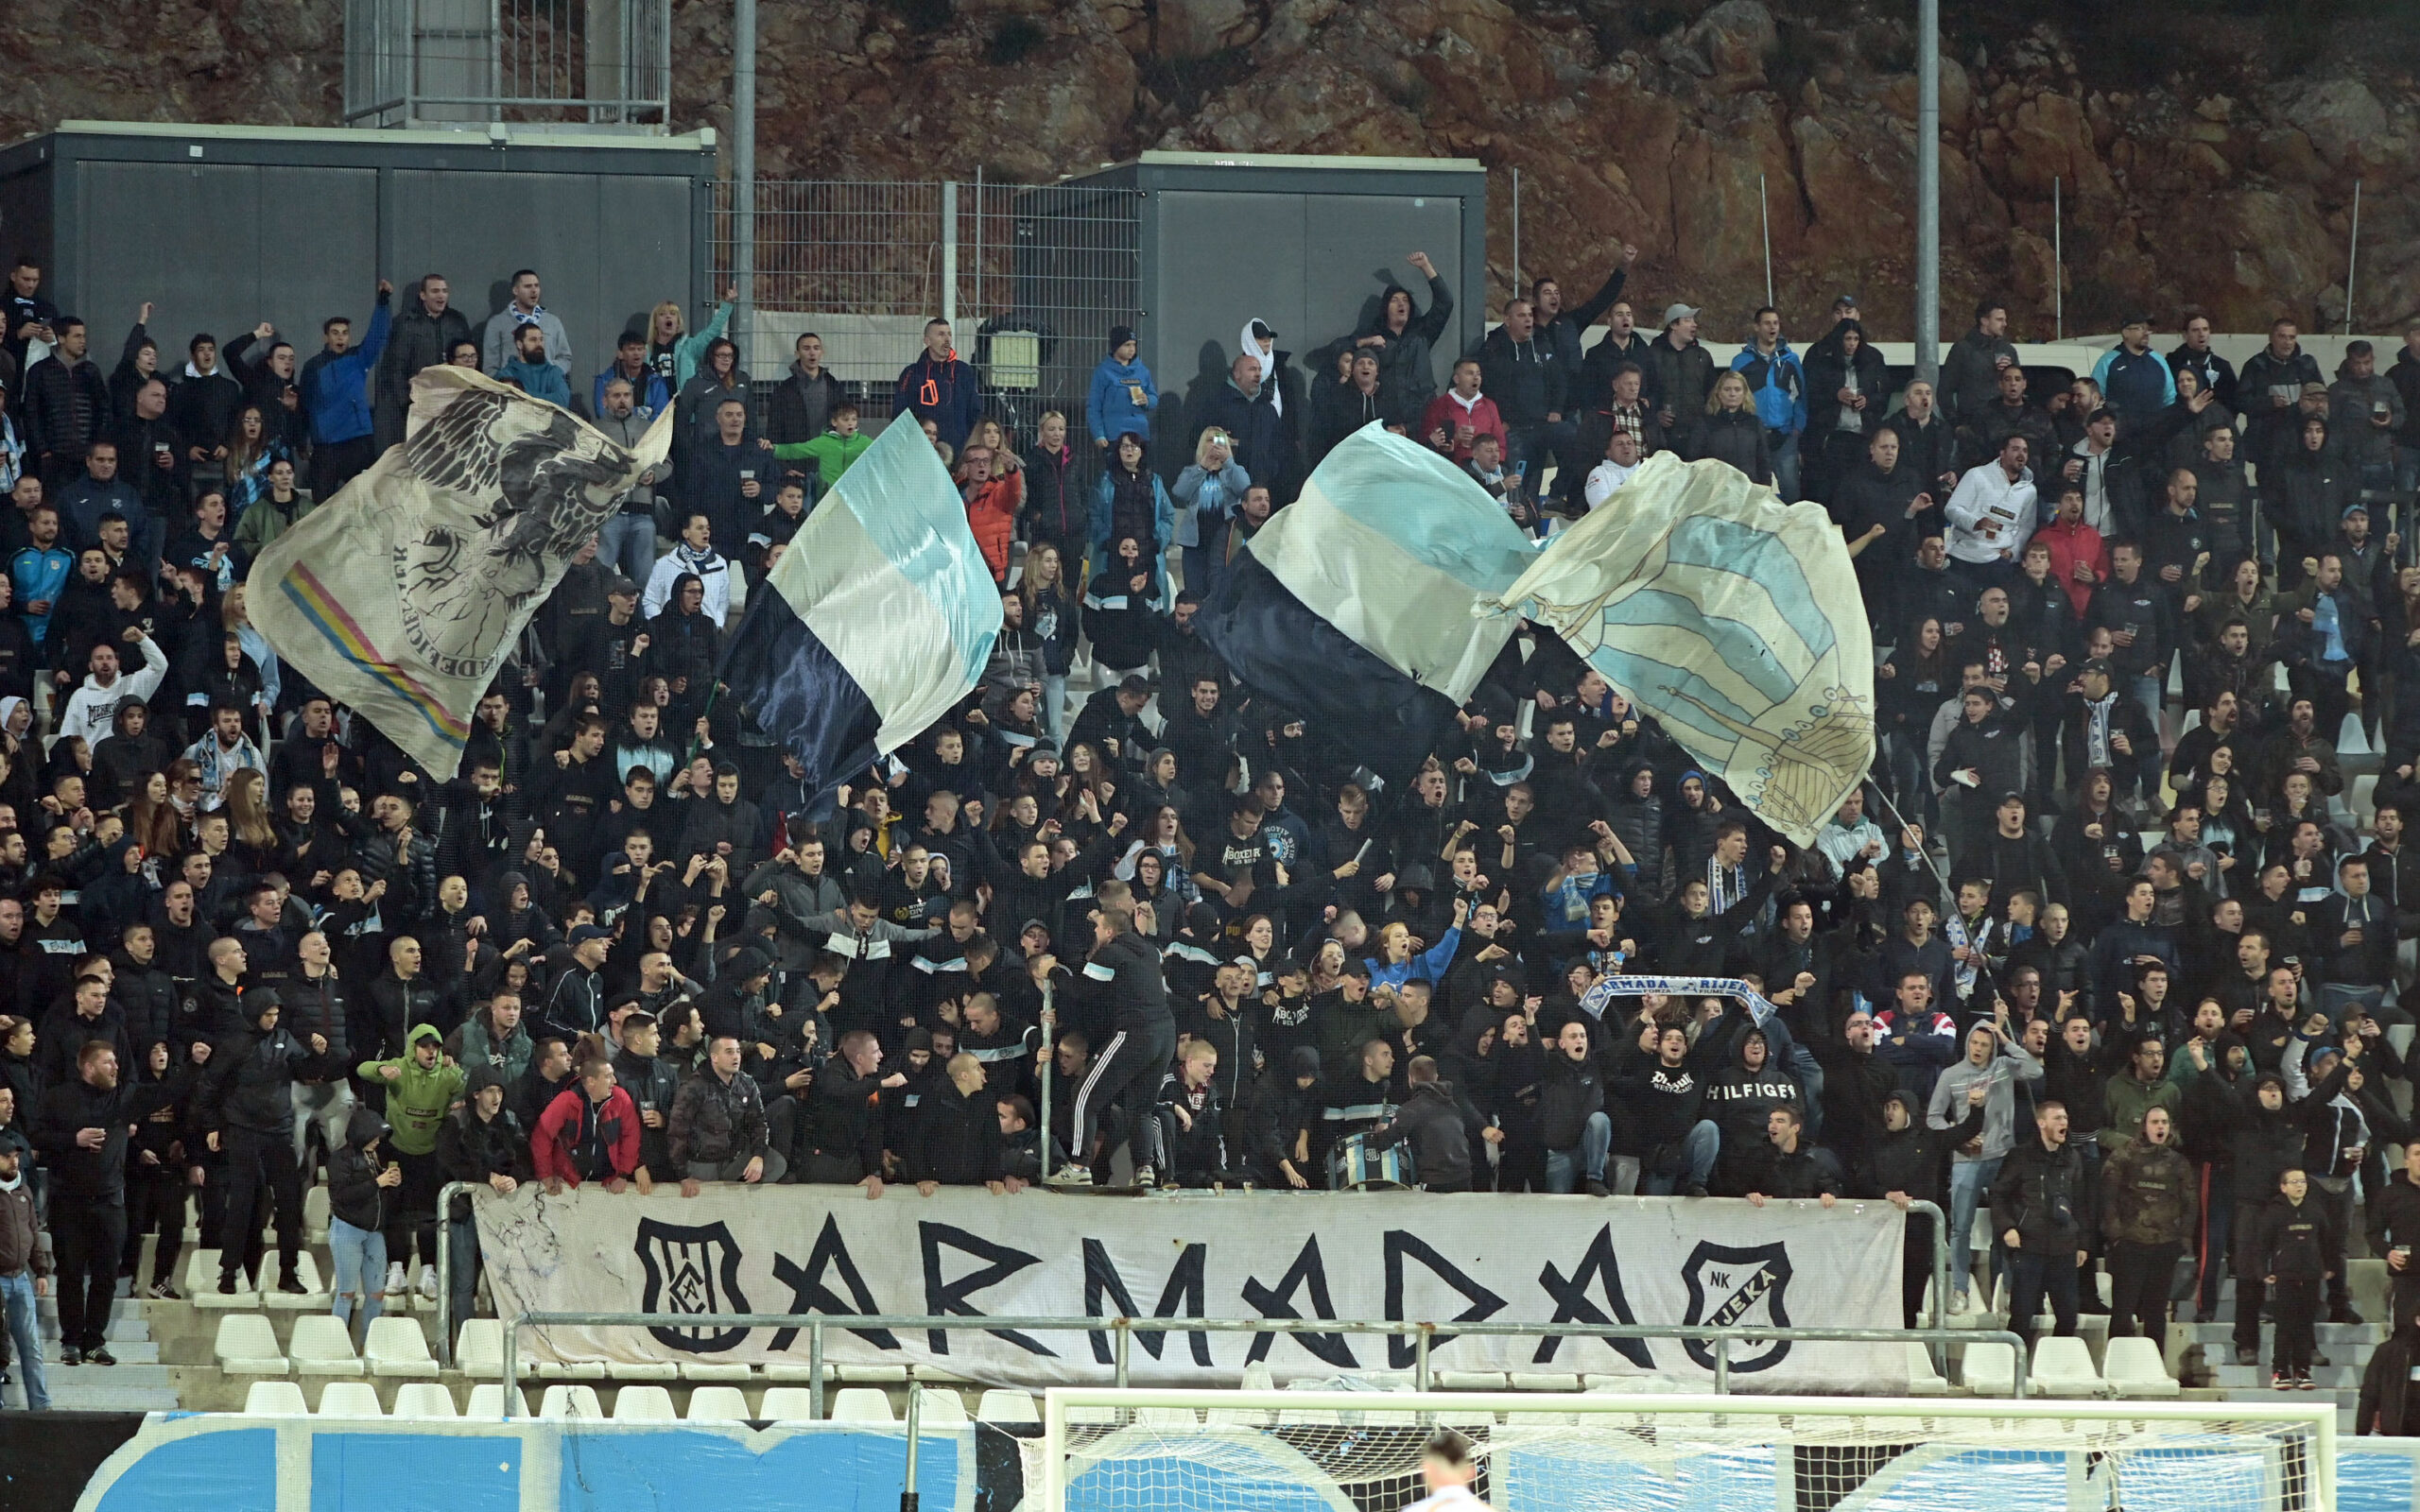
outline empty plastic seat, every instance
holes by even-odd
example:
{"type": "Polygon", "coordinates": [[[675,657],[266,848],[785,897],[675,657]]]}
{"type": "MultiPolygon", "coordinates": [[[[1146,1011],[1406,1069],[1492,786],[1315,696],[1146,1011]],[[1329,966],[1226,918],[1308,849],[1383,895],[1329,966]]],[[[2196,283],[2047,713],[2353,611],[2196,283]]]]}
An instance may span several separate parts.
{"type": "Polygon", "coordinates": [[[259,1307],[259,1293],[239,1269],[236,1275],[234,1292],[222,1294],[217,1289],[221,1251],[197,1248],[189,1252],[185,1268],[184,1288],[187,1298],[198,1308],[213,1311],[233,1309],[251,1311],[259,1307]]]}
{"type": "Polygon", "coordinates": [[[746,1383],[753,1377],[752,1367],[744,1362],[691,1360],[683,1359],[676,1367],[680,1379],[692,1382],[721,1383],[746,1383]]]}
{"type": "Polygon", "coordinates": [[[545,1388],[537,1414],[542,1418],[571,1418],[602,1419],[606,1416],[594,1387],[582,1383],[550,1385],[545,1388]]]}
{"type": "MultiPolygon", "coordinates": [[[[503,1323],[497,1318],[473,1318],[462,1321],[458,1333],[455,1362],[458,1368],[474,1379],[499,1380],[502,1368],[503,1323]]],[[[538,1366],[524,1353],[516,1362],[516,1375],[525,1380],[537,1376],[538,1366]]]]}
{"type": "Polygon", "coordinates": [[[1547,1372],[1515,1372],[1509,1375],[1512,1390],[1524,1392],[1576,1393],[1582,1388],[1578,1373],[1547,1372]]]}
{"type": "Polygon", "coordinates": [[[1908,1348],[1909,1381],[1908,1395],[1914,1397],[1935,1397],[1949,1395],[1950,1385],[1934,1366],[1929,1347],[1920,1343],[1909,1343],[1908,1348]]]}
{"type": "Polygon", "coordinates": [[[666,1382],[680,1380],[681,1369],[678,1364],[668,1361],[630,1362],[610,1361],[605,1366],[606,1377],[616,1382],[666,1382]]]}
{"type": "Polygon", "coordinates": [[[2047,1396],[2073,1398],[2098,1396],[2105,1385],[2084,1341],[2077,1337],[2046,1336],[2036,1340],[2030,1380],[2031,1389],[2047,1396]]]}
{"type": "Polygon", "coordinates": [[[873,1387],[844,1387],[833,1397],[831,1417],[834,1421],[874,1422],[888,1423],[896,1420],[887,1392],[873,1387]]]}
{"type": "Polygon", "coordinates": [[[392,1417],[426,1419],[452,1419],[458,1417],[455,1401],[449,1389],[434,1381],[405,1381],[398,1386],[392,1417]]]}
{"type": "Polygon", "coordinates": [[[776,1421],[814,1421],[811,1391],[808,1387],[786,1385],[770,1386],[764,1392],[758,1416],[761,1419],[776,1421]]]}
{"type": "MultiPolygon", "coordinates": [[[[774,1359],[767,1361],[762,1367],[764,1378],[770,1382],[792,1384],[812,1384],[814,1374],[810,1363],[803,1357],[793,1359],[774,1359]]],[[[827,1381],[833,1378],[833,1368],[827,1364],[824,1372],[827,1381]]]]}
{"type": "Polygon", "coordinates": [[[296,1317],[289,1344],[289,1353],[295,1374],[307,1377],[356,1377],[364,1374],[364,1366],[354,1347],[346,1322],[327,1314],[302,1314],[296,1317]]]}
{"type": "Polygon", "coordinates": [[[329,1236],[330,1200],[327,1187],[316,1183],[305,1189],[302,1204],[302,1216],[305,1243],[314,1246],[325,1246],[329,1236]]]}
{"type": "Polygon", "coordinates": [[[963,1397],[956,1389],[921,1386],[915,1387],[920,1431],[948,1429],[964,1425],[968,1420],[963,1397]]]}
{"type": "Polygon", "coordinates": [[[278,1343],[268,1318],[256,1313],[230,1313],[220,1317],[214,1345],[214,1356],[220,1370],[228,1374],[283,1376],[288,1371],[288,1362],[278,1343]]]}
{"type": "Polygon", "coordinates": [[[2015,1388],[2016,1359],[2014,1347],[2003,1342],[1984,1341],[1965,1345],[1962,1364],[1962,1382],[1970,1393],[1979,1396],[2013,1396],[2015,1388]]]}
{"type": "Polygon", "coordinates": [[[755,1418],[744,1392],[734,1386],[712,1384],[699,1386],[692,1391],[686,1407],[685,1419],[694,1422],[728,1422],[746,1421],[755,1418]]]}
{"type": "Polygon", "coordinates": [[[908,1380],[907,1366],[899,1365],[872,1365],[856,1364],[834,1366],[827,1364],[827,1372],[831,1378],[849,1384],[889,1384],[904,1383],[908,1380]]]}
{"type": "Polygon", "coordinates": [[[2114,1337],[2108,1342],[2103,1360],[2103,1381],[2120,1398],[2172,1398],[2180,1395],[2180,1383],[2169,1372],[2158,1342],[2145,1337],[2114,1337]]]}
{"type": "MultiPolygon", "coordinates": [[[[474,1383],[463,1417],[471,1418],[498,1419],[504,1417],[506,1400],[502,1384],[495,1382],[474,1383]]],[[[515,1388],[512,1410],[514,1418],[525,1418],[531,1416],[527,1397],[515,1388]]]]}
{"type": "Polygon", "coordinates": [[[289,1381],[254,1381],[248,1390],[243,1412],[249,1416],[303,1416],[309,1411],[300,1384],[289,1381]]]}
{"type": "Polygon", "coordinates": [[[618,1421],[673,1421],[679,1419],[669,1394],[662,1385],[640,1383],[619,1387],[613,1410],[613,1419],[618,1421]]]}
{"type": "Polygon", "coordinates": [[[1004,1425],[1040,1423],[1041,1418],[1034,1398],[1027,1391],[1006,1388],[994,1388],[983,1391],[978,1403],[977,1418],[981,1421],[1004,1425]]]}
{"type": "Polygon", "coordinates": [[[1501,1392],[1508,1389],[1508,1375],[1503,1371],[1441,1370],[1435,1373],[1434,1382],[1436,1390],[1464,1392],[1501,1392]]]}
{"type": "Polygon", "coordinates": [[[364,1381],[331,1381],[322,1389],[317,1416],[327,1418],[364,1418],[385,1417],[374,1386],[364,1381]]]}
{"type": "Polygon", "coordinates": [[[294,1275],[305,1290],[299,1294],[283,1291],[279,1286],[284,1275],[282,1260],[273,1249],[265,1256],[259,1294],[262,1306],[272,1311],[326,1311],[330,1304],[330,1293],[323,1283],[315,1255],[307,1249],[298,1252],[294,1275]]]}
{"type": "Polygon", "coordinates": [[[546,1381],[569,1381],[595,1382],[606,1380],[607,1366],[601,1361],[579,1361],[576,1362],[541,1362],[534,1372],[539,1379],[546,1381]]]}
{"type": "Polygon", "coordinates": [[[371,1322],[365,1343],[365,1352],[370,1374],[381,1377],[435,1379],[440,1372],[419,1320],[408,1315],[383,1314],[371,1322]]]}
{"type": "Polygon", "coordinates": [[[1266,1362],[1253,1362],[1246,1366],[1241,1376],[1241,1389],[1249,1393],[1274,1390],[1273,1371],[1266,1362]]]}

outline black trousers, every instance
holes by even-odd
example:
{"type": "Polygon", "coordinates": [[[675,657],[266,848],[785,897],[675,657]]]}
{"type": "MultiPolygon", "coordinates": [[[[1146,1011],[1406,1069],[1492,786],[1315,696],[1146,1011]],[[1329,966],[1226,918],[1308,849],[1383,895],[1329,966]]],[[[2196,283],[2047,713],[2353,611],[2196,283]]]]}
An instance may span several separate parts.
{"type": "Polygon", "coordinates": [[[300,1169],[288,1131],[269,1133],[230,1126],[221,1132],[225,1185],[221,1240],[242,1238],[243,1245],[228,1244],[221,1249],[221,1278],[234,1275],[246,1265],[258,1232],[256,1200],[264,1188],[274,1196],[278,1251],[286,1274],[291,1274],[302,1242],[302,1188],[300,1169]]]}
{"type": "Polygon", "coordinates": [[[182,1168],[166,1162],[155,1167],[129,1165],[126,1183],[128,1223],[121,1264],[122,1272],[130,1277],[137,1275],[143,1239],[156,1228],[159,1236],[153,1254],[152,1280],[174,1283],[178,1279],[176,1265],[182,1249],[187,1183],[182,1168]]]}
{"type": "Polygon", "coordinates": [[[2137,1335],[2162,1341],[2169,1314],[2169,1292],[2173,1282],[2176,1262],[2185,1249],[2180,1243],[2141,1244],[2114,1240],[2109,1243],[2106,1257],[2112,1280],[2110,1337],[2137,1335]]]}
{"type": "Polygon", "coordinates": [[[1126,1096],[1135,1165],[1158,1164],[1157,1121],[1147,1114],[1175,1052],[1174,1022],[1166,1020],[1145,1028],[1119,1030],[1100,1051],[1076,1093],[1074,1105],[1078,1137],[1074,1159],[1088,1160],[1102,1112],[1118,1096],[1126,1096]]]}
{"type": "Polygon", "coordinates": [[[2268,1296],[2259,1261],[2252,1251],[2252,1236],[2256,1232],[2267,1205],[2265,1201],[2238,1200],[2233,1216],[2233,1234],[2235,1246],[2236,1309],[2232,1341],[2238,1350],[2257,1350],[2259,1345],[2260,1313],[2268,1296]]]}
{"type": "Polygon", "coordinates": [[[376,460],[377,450],[372,437],[365,436],[349,440],[321,443],[315,447],[311,462],[311,490],[315,500],[321,504],[328,502],[343,486],[376,460]]]}
{"type": "Polygon", "coordinates": [[[2273,1368],[2277,1375],[2296,1379],[2309,1375],[2316,1349],[2315,1331],[2323,1284],[2319,1280],[2296,1280],[2280,1279],[2273,1289],[2275,1327],[2273,1368]]]}
{"type": "Polygon", "coordinates": [[[124,1248],[127,1214],[120,1201],[103,1202],[54,1195],[50,1213],[61,1344],[88,1351],[104,1345],[113,1305],[119,1258],[124,1248]]]}
{"type": "Polygon", "coordinates": [[[2075,1335],[2078,1308],[2077,1286],[2078,1269],[2071,1247],[2049,1253],[2017,1249],[2009,1253],[2011,1280],[2011,1328],[2032,1340],[2039,1308],[2047,1295],[2053,1311],[2056,1335],[2065,1337],[2075,1335]]]}
{"type": "Polygon", "coordinates": [[[1927,1287],[1933,1279],[1935,1259],[1932,1217],[1926,1213],[1910,1212],[1906,1215],[1903,1244],[1903,1303],[1904,1326],[1910,1329],[1929,1325],[1929,1319],[1922,1316],[1923,1298],[1927,1287]]]}
{"type": "Polygon", "coordinates": [[[389,1263],[408,1263],[413,1240],[417,1238],[423,1262],[433,1266],[436,1263],[436,1210],[444,1177],[433,1152],[416,1155],[393,1149],[389,1141],[389,1158],[402,1167],[403,1179],[384,1229],[389,1263]]]}

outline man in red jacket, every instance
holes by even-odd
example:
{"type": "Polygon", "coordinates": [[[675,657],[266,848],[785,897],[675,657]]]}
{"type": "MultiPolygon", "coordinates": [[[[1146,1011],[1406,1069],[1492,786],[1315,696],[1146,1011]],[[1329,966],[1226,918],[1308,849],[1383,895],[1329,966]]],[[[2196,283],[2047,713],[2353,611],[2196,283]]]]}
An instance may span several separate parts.
{"type": "Polygon", "coordinates": [[[971,528],[996,582],[1005,585],[1016,519],[1024,502],[1022,472],[1013,469],[994,476],[992,449],[979,444],[969,444],[960,454],[962,490],[971,528]]]}
{"type": "Polygon", "coordinates": [[[609,1060],[596,1057],[581,1065],[577,1084],[557,1095],[543,1113],[531,1142],[534,1166],[549,1195],[561,1195],[566,1185],[577,1187],[588,1180],[601,1180],[607,1192],[621,1194],[628,1180],[634,1178],[643,1196],[654,1190],[651,1175],[639,1161],[641,1123],[633,1100],[621,1089],[609,1060]]]}
{"type": "Polygon", "coordinates": [[[1495,402],[1480,393],[1481,368],[1476,359],[1464,358],[1455,366],[1450,390],[1432,399],[1424,411],[1418,434],[1425,442],[1459,464],[1469,460],[1478,436],[1495,435],[1500,447],[1510,446],[1495,402]]]}

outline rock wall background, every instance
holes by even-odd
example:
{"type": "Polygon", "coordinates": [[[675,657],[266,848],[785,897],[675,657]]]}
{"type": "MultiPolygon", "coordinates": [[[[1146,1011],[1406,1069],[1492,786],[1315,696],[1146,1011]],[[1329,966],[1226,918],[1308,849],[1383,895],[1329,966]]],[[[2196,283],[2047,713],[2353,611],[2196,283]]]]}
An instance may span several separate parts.
{"type": "MultiPolygon", "coordinates": [[[[1914,96],[1913,0],[766,0],[760,44],[760,158],[765,176],[1048,179],[1153,147],[1477,157],[1491,167],[1491,272],[1499,290],[1512,283],[1511,168],[1523,173],[1523,269],[1590,282],[1621,239],[1642,249],[1632,288],[1645,303],[1678,298],[1709,305],[1709,335],[1724,340],[1764,293],[1756,176],[1767,176],[1779,303],[1812,318],[1841,289],[1857,289],[1879,335],[1908,335],[1914,96]]],[[[1943,27],[1944,330],[1955,333],[1979,292],[2007,296],[2021,336],[2048,336],[2052,298],[2052,179],[2064,183],[2066,330],[2106,330],[2137,304],[2169,322],[2186,301],[2204,305],[2221,329],[2255,330],[2280,314],[2331,328],[2344,319],[2346,244],[2355,180],[2364,181],[2356,326],[2385,330],[2420,312],[2420,0],[1945,0],[1943,27]]],[[[332,125],[340,102],[342,26],[339,0],[164,0],[152,5],[20,0],[0,9],[0,142],[70,116],[332,125]]],[[[729,0],[676,0],[677,124],[728,129],[729,0]]]]}

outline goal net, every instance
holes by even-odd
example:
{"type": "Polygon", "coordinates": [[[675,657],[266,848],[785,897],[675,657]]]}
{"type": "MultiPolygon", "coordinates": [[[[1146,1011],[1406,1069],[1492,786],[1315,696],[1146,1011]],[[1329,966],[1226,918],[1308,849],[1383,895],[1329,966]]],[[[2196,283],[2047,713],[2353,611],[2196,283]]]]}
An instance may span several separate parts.
{"type": "Polygon", "coordinates": [[[1034,1512],[1394,1512],[1422,1496],[1421,1450],[1432,1431],[1451,1426],[1469,1439],[1479,1472],[1476,1493],[1501,1512],[2333,1512],[2333,1401],[2168,1403],[1807,1398],[1491,1395],[1283,1391],[1236,1392],[1058,1388],[1048,1394],[1043,1435],[1025,1444],[1028,1505],[1034,1512]]]}

